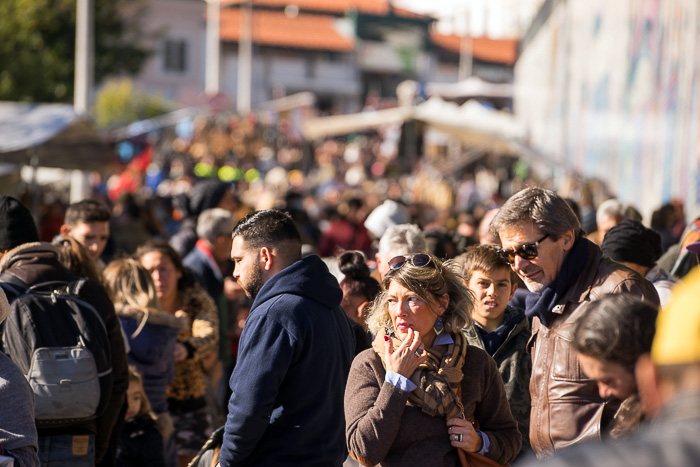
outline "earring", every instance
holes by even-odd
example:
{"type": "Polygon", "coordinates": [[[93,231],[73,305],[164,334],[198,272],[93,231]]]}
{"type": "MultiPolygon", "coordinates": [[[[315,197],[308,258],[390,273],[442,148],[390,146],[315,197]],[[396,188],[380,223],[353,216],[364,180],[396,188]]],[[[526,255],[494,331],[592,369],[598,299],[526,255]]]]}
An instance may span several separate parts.
{"type": "Polygon", "coordinates": [[[394,333],[394,329],[393,324],[386,327],[385,328],[385,335],[392,337],[395,337],[394,333]]]}
{"type": "Polygon", "coordinates": [[[435,322],[433,329],[436,335],[436,336],[441,334],[444,330],[444,325],[442,320],[438,317],[435,322]]]}

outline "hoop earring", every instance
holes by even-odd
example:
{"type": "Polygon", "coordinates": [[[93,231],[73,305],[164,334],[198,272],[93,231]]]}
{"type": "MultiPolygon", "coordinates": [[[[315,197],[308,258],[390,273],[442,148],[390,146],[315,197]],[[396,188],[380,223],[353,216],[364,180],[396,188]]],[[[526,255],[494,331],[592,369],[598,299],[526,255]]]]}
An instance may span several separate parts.
{"type": "Polygon", "coordinates": [[[436,335],[436,336],[441,334],[444,330],[444,324],[441,318],[438,317],[435,322],[433,329],[436,335]]]}

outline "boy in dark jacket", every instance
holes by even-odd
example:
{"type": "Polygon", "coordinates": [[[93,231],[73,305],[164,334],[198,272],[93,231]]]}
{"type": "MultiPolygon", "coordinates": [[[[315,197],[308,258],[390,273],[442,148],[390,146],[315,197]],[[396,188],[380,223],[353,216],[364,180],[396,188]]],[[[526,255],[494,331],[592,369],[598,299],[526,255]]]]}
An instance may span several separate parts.
{"type": "Polygon", "coordinates": [[[517,422],[523,440],[520,455],[529,450],[529,433],[530,399],[529,386],[531,367],[531,357],[526,352],[526,345],[531,335],[529,322],[523,311],[508,304],[518,286],[517,277],[510,267],[497,254],[498,247],[494,245],[476,245],[466,249],[464,253],[454,260],[460,267],[466,285],[475,296],[473,315],[474,326],[465,331],[468,343],[486,350],[496,361],[505,386],[512,413],[517,422]]]}

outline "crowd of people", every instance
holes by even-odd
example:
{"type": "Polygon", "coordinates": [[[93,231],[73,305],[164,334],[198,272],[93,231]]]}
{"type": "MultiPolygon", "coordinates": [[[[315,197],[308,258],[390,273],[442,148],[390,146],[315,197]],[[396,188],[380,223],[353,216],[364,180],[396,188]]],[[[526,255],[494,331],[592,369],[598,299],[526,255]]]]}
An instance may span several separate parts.
{"type": "Polygon", "coordinates": [[[168,158],[146,149],[94,199],[46,210],[37,225],[27,207],[15,197],[0,195],[0,314],[3,323],[0,398],[11,401],[0,425],[0,455],[10,456],[19,466],[248,465],[478,466],[487,465],[604,465],[692,465],[699,462],[700,389],[699,306],[689,297],[699,286],[700,220],[686,225],[682,206],[673,202],[657,210],[647,228],[636,210],[611,198],[597,207],[586,187],[563,196],[544,188],[521,188],[528,181],[483,166],[448,183],[426,163],[411,176],[392,177],[400,164],[392,151],[370,137],[360,144],[328,141],[312,150],[313,170],[303,170],[303,149],[295,138],[245,121],[227,122],[232,138],[213,138],[224,129],[207,126],[208,135],[224,147],[202,148],[199,136],[174,138],[168,158]],[[81,364],[87,347],[95,366],[92,385],[78,385],[78,375],[59,377],[54,389],[48,375],[61,374],[63,360],[81,364]],[[86,414],[50,417],[39,409],[59,396],[76,405],[95,399],[86,414]],[[240,173],[226,173],[225,155],[245,147],[240,173]],[[61,341],[58,325],[78,327],[77,343],[61,341]],[[39,320],[69,309],[67,323],[48,326],[39,320]],[[34,348],[49,348],[49,364],[31,354],[34,348]],[[9,334],[27,335],[25,350],[9,334]],[[660,420],[665,428],[647,427],[649,420],[660,420]]]}

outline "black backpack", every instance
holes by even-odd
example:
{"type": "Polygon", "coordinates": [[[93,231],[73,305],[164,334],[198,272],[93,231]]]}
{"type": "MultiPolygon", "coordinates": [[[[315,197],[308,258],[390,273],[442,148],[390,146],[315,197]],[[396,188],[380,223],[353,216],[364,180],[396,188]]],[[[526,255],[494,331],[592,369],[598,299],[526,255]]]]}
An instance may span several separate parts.
{"type": "Polygon", "coordinates": [[[110,344],[105,324],[96,309],[78,295],[86,279],[70,282],[48,282],[34,285],[22,292],[6,281],[1,284],[7,294],[11,304],[8,316],[3,324],[2,341],[4,351],[23,373],[29,382],[35,397],[35,420],[38,428],[47,428],[71,426],[96,417],[103,413],[110,398],[113,384],[110,344]]]}

